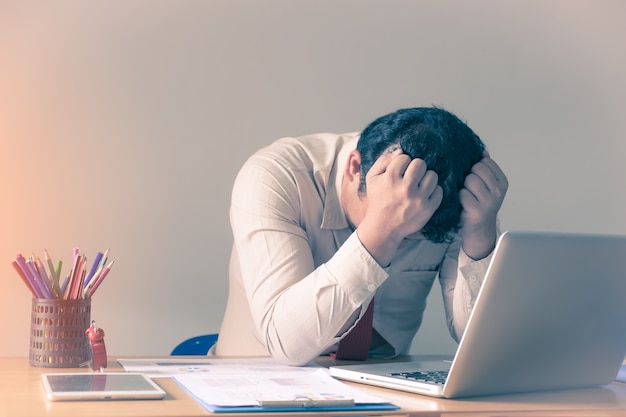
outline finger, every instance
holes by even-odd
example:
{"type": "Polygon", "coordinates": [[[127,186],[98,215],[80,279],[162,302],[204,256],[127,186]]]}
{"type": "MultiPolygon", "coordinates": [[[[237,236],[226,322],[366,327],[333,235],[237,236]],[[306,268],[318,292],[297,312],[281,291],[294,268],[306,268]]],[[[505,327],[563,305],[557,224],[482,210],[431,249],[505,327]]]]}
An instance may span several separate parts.
{"type": "Polygon", "coordinates": [[[436,185],[432,193],[430,194],[429,199],[432,204],[433,204],[435,209],[439,207],[439,206],[443,200],[443,190],[441,186],[437,185],[436,185]]]}
{"type": "Polygon", "coordinates": [[[388,164],[385,172],[390,175],[394,176],[400,179],[404,178],[406,175],[406,171],[411,162],[410,156],[406,154],[401,153],[394,156],[388,164]]]}
{"type": "Polygon", "coordinates": [[[498,179],[504,176],[504,175],[502,171],[498,165],[493,159],[489,158],[483,158],[482,162],[483,166],[484,166],[489,169],[489,170],[494,177],[494,178],[498,179]]]}
{"type": "Polygon", "coordinates": [[[508,180],[506,175],[497,163],[490,158],[486,162],[494,177],[500,186],[501,189],[505,189],[508,188],[508,180]]]}
{"type": "Polygon", "coordinates": [[[496,180],[499,181],[506,178],[506,176],[498,164],[494,160],[487,156],[480,161],[476,166],[482,166],[488,168],[491,173],[496,180]]]}
{"type": "Polygon", "coordinates": [[[390,153],[385,152],[376,160],[369,170],[367,175],[369,176],[373,175],[374,176],[384,173],[387,169],[393,158],[397,157],[398,155],[402,154],[401,148],[390,153]]]}
{"type": "Polygon", "coordinates": [[[472,167],[471,173],[479,177],[488,190],[492,191],[497,190],[505,190],[508,186],[508,180],[496,162],[489,158],[485,158],[472,167]]]}
{"type": "Polygon", "coordinates": [[[466,188],[462,188],[459,192],[459,200],[461,204],[465,211],[477,208],[479,204],[479,202],[477,198],[471,191],[466,188]]]}
{"type": "Polygon", "coordinates": [[[470,172],[465,179],[464,184],[464,188],[460,191],[465,190],[473,196],[473,198],[479,201],[489,194],[489,189],[485,183],[482,177],[473,172],[470,172]]]}
{"type": "Polygon", "coordinates": [[[500,207],[507,189],[506,177],[500,184],[488,181],[494,181],[490,173],[487,182],[481,176],[471,173],[465,178],[464,187],[460,192],[461,203],[467,211],[473,208],[481,210],[489,210],[500,207]]]}
{"type": "Polygon", "coordinates": [[[427,166],[424,160],[417,158],[411,160],[404,172],[404,177],[418,185],[422,180],[424,176],[427,171],[427,166]]]}
{"type": "Polygon", "coordinates": [[[436,172],[428,169],[425,173],[422,179],[418,185],[418,192],[422,192],[425,196],[430,197],[435,191],[438,186],[438,176],[436,172]]]}

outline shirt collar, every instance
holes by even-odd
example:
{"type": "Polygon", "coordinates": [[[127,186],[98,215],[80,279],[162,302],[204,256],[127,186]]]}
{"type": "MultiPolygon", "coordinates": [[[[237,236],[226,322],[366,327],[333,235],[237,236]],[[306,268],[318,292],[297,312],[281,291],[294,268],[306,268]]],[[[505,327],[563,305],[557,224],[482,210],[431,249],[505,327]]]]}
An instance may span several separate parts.
{"type": "Polygon", "coordinates": [[[355,149],[360,133],[350,133],[341,136],[338,141],[336,158],[327,180],[327,193],[326,193],[322,220],[321,225],[321,229],[344,229],[350,227],[341,203],[341,184],[349,153],[355,149]]]}

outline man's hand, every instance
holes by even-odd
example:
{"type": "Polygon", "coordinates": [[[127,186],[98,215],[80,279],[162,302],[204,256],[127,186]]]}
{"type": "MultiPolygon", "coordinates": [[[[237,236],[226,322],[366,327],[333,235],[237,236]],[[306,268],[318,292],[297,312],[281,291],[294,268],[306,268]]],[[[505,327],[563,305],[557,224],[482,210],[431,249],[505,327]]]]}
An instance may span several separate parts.
{"type": "Polygon", "coordinates": [[[462,207],[460,231],[463,249],[470,258],[478,260],[488,256],[495,247],[497,236],[497,215],[505,196],[508,186],[508,181],[505,175],[498,165],[490,157],[485,150],[484,158],[473,166],[464,183],[464,187],[459,191],[459,196],[462,207]]]}
{"type": "Polygon", "coordinates": [[[434,171],[428,170],[424,161],[420,159],[412,159],[398,150],[391,153],[385,153],[376,161],[369,171],[366,178],[367,208],[363,221],[359,226],[359,237],[364,245],[381,265],[386,265],[390,262],[391,258],[404,238],[421,230],[430,219],[441,203],[444,193],[438,183],[438,176],[434,171]]]}

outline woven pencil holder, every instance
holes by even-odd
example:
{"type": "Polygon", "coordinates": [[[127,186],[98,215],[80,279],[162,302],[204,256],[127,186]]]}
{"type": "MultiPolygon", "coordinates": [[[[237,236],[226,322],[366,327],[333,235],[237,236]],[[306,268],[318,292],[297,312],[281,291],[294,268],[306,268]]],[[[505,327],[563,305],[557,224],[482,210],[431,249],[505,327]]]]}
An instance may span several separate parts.
{"type": "Polygon", "coordinates": [[[68,368],[77,367],[90,359],[91,352],[89,342],[85,332],[90,327],[91,309],[91,299],[68,300],[56,299],[43,299],[33,298],[32,301],[29,358],[29,363],[34,366],[58,368],[68,368]]]}

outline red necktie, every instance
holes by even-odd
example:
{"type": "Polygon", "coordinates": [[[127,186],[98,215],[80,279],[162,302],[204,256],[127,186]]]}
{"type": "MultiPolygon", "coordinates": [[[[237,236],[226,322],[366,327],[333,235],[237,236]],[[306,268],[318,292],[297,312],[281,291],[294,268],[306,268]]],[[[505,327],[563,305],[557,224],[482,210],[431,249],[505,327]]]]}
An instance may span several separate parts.
{"type": "Polygon", "coordinates": [[[334,355],[335,359],[358,360],[364,360],[367,358],[371,342],[374,305],[374,300],[372,300],[364,314],[354,327],[339,343],[337,351],[334,355]]]}

